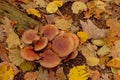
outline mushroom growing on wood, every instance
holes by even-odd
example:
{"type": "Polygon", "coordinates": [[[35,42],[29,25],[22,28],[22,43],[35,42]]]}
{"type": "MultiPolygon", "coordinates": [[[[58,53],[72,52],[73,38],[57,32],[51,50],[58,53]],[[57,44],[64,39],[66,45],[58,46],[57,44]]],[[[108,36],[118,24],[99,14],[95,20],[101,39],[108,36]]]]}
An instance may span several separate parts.
{"type": "Polygon", "coordinates": [[[38,40],[39,40],[39,36],[38,36],[36,31],[31,29],[30,29],[26,31],[25,31],[22,36],[22,41],[27,44],[31,44],[33,41],[38,40]]]}
{"type": "Polygon", "coordinates": [[[34,43],[34,50],[37,51],[41,50],[46,47],[48,43],[48,39],[45,37],[41,37],[39,40],[34,43]]]}
{"type": "Polygon", "coordinates": [[[50,50],[45,50],[44,52],[40,53],[40,55],[41,59],[39,61],[41,65],[47,68],[53,68],[60,64],[61,60],[59,57],[59,56],[56,55],[53,51],[49,49],[50,50]]]}
{"type": "Polygon", "coordinates": [[[29,46],[22,48],[20,53],[23,58],[29,61],[39,60],[40,58],[40,56],[36,53],[33,51],[33,47],[32,46],[29,46]]]}
{"type": "Polygon", "coordinates": [[[58,56],[63,57],[67,56],[73,51],[74,47],[74,41],[71,35],[67,33],[62,33],[60,34],[56,37],[55,38],[52,42],[52,49],[58,56]]]}
{"type": "Polygon", "coordinates": [[[43,26],[40,27],[40,35],[44,35],[43,36],[48,38],[49,41],[51,41],[59,32],[58,28],[54,25],[50,24],[43,26]]]}

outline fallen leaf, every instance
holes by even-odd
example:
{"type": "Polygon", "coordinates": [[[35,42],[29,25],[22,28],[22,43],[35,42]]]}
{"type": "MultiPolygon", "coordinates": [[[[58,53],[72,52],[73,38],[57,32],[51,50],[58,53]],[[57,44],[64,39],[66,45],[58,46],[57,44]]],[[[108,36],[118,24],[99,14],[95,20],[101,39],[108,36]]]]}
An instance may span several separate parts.
{"type": "Polygon", "coordinates": [[[71,24],[68,20],[62,19],[57,19],[55,22],[55,25],[59,28],[57,29],[66,30],[70,29],[71,25],[71,24]]]}
{"type": "Polygon", "coordinates": [[[105,40],[101,39],[92,39],[91,41],[94,45],[99,46],[104,46],[106,44],[105,40]]]}
{"type": "Polygon", "coordinates": [[[113,76],[114,80],[120,80],[120,75],[118,74],[114,74],[113,76]]]}
{"type": "Polygon", "coordinates": [[[59,67],[56,72],[56,76],[57,80],[67,80],[66,76],[63,70],[63,67],[59,67]]]}
{"type": "Polygon", "coordinates": [[[28,8],[30,9],[26,9],[26,11],[27,13],[35,16],[39,18],[41,17],[41,16],[40,12],[36,9],[28,8]]]}
{"type": "Polygon", "coordinates": [[[5,32],[4,34],[3,29],[0,25],[0,42],[3,42],[5,39],[5,32]]]}
{"type": "Polygon", "coordinates": [[[107,65],[107,66],[116,68],[120,68],[120,58],[114,58],[108,62],[107,65]]]}
{"type": "Polygon", "coordinates": [[[88,34],[85,32],[80,31],[76,33],[78,34],[77,35],[80,39],[80,41],[85,42],[88,40],[88,34]]]}
{"type": "Polygon", "coordinates": [[[68,75],[69,80],[87,80],[89,76],[89,74],[86,70],[86,66],[84,65],[80,66],[76,66],[70,69],[70,71],[68,75]]]}
{"type": "Polygon", "coordinates": [[[104,45],[104,46],[99,49],[98,48],[97,54],[100,56],[104,56],[108,54],[109,54],[110,50],[110,48],[106,45],[104,45]]]}
{"type": "Polygon", "coordinates": [[[24,59],[22,58],[20,54],[20,50],[17,48],[15,49],[9,49],[9,54],[8,55],[9,59],[12,63],[13,64],[17,66],[19,66],[22,62],[23,64],[24,59]]]}
{"type": "Polygon", "coordinates": [[[92,15],[96,18],[100,18],[101,14],[102,13],[106,12],[106,8],[105,10],[106,4],[105,3],[99,0],[93,0],[95,1],[91,1],[87,3],[88,11],[85,12],[85,18],[90,18],[92,15]]]}
{"type": "Polygon", "coordinates": [[[80,12],[88,10],[87,9],[87,8],[86,4],[81,1],[75,1],[72,5],[71,10],[72,8],[73,13],[78,14],[80,12]]]}
{"type": "Polygon", "coordinates": [[[53,2],[50,2],[50,4],[49,2],[46,8],[46,9],[48,13],[55,13],[58,9],[58,5],[53,2]]]}
{"type": "Polygon", "coordinates": [[[120,5],[120,0],[114,0],[115,4],[120,5]]]}
{"type": "Polygon", "coordinates": [[[91,80],[99,80],[100,76],[101,76],[99,71],[98,70],[94,70],[88,69],[87,71],[89,72],[91,80]]]}
{"type": "Polygon", "coordinates": [[[45,68],[45,71],[44,69],[42,73],[39,73],[37,80],[48,80],[49,78],[49,74],[47,70],[45,68]]]}
{"type": "Polygon", "coordinates": [[[44,0],[33,0],[33,2],[37,5],[42,8],[42,7],[45,8],[46,7],[48,3],[44,0]]]}
{"type": "Polygon", "coordinates": [[[106,37],[106,34],[107,30],[105,29],[99,29],[92,21],[88,19],[87,22],[85,22],[81,20],[80,21],[80,22],[82,26],[83,31],[88,33],[89,37],[90,40],[90,38],[94,39],[98,39],[106,37]]]}
{"type": "Polygon", "coordinates": [[[13,67],[12,67],[7,63],[3,63],[5,62],[1,63],[0,64],[0,80],[13,80],[15,74],[14,73],[13,67]]]}
{"type": "Polygon", "coordinates": [[[87,59],[87,64],[90,66],[97,66],[98,65],[100,60],[98,59],[100,58],[94,57],[89,57],[85,58],[87,59]]]}
{"type": "Polygon", "coordinates": [[[18,48],[16,47],[20,46],[20,40],[18,35],[12,30],[11,29],[10,33],[9,33],[7,38],[6,41],[8,45],[9,50],[11,48],[18,48]]]}

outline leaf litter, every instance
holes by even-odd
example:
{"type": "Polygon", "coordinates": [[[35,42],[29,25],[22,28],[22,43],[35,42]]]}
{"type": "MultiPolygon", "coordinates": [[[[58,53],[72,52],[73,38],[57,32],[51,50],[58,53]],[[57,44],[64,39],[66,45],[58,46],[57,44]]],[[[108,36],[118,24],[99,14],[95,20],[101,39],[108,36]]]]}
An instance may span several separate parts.
{"type": "MultiPolygon", "coordinates": [[[[0,80],[14,80],[19,72],[23,74],[22,78],[20,79],[24,78],[24,80],[89,80],[87,79],[94,80],[119,80],[120,72],[120,45],[120,34],[119,36],[120,28],[120,23],[119,18],[120,16],[116,15],[119,17],[117,19],[113,17],[111,19],[111,14],[115,12],[111,8],[111,2],[113,6],[118,6],[120,5],[120,1],[118,0],[113,0],[115,1],[109,0],[64,0],[11,0],[8,2],[14,2],[11,4],[15,5],[16,3],[20,5],[25,14],[32,18],[37,20],[43,22],[40,27],[44,27],[49,24],[51,25],[51,24],[55,26],[56,27],[52,29],[50,28],[50,32],[47,28],[45,32],[45,30],[43,30],[44,34],[40,34],[41,30],[36,24],[36,26],[33,30],[37,29],[37,33],[34,35],[39,37],[41,40],[46,35],[50,37],[53,36],[53,40],[47,42],[50,44],[48,45],[41,50],[37,51],[34,51],[34,46],[37,41],[38,40],[33,40],[31,44],[27,44],[22,41],[21,36],[17,34],[19,33],[16,29],[17,21],[12,20],[5,16],[5,17],[1,18],[2,23],[0,25],[0,72],[3,72],[2,74],[0,73],[0,80]],[[48,65],[47,58],[49,61],[48,53],[45,54],[46,49],[54,50],[53,46],[54,40],[54,39],[59,38],[62,40],[57,39],[59,40],[55,43],[63,46],[64,45],[60,43],[63,39],[63,42],[66,41],[67,44],[64,47],[69,44],[67,42],[70,42],[71,46],[70,48],[67,48],[67,50],[71,50],[71,52],[67,55],[63,57],[60,57],[57,52],[52,54],[56,56],[55,58],[56,62],[53,62],[58,65],[52,68],[50,68],[41,65],[38,61],[41,60],[44,60],[44,65],[48,65]],[[33,48],[33,52],[30,48],[30,50],[25,50],[25,52],[24,57],[20,54],[22,49],[27,46],[32,46],[33,48]],[[27,58],[24,58],[25,57],[30,58],[31,54],[35,59],[36,55],[39,56],[39,59],[40,60],[35,60],[31,61],[25,59],[27,58]],[[75,56],[74,55],[72,51],[78,51],[78,55],[74,58],[67,61],[64,60],[68,59],[71,55],[75,56]],[[107,23],[105,25],[109,28],[105,28],[102,24],[104,23],[99,24],[101,21],[99,20],[103,20],[107,23]],[[51,35],[54,31],[55,30],[59,30],[57,31],[56,32],[56,36],[51,35]],[[41,57],[40,53],[41,54],[48,55],[45,57],[41,57]],[[61,63],[57,63],[57,58],[58,60],[59,58],[60,62],[61,63]],[[77,48],[73,48],[77,45],[78,45],[77,48]],[[101,29],[99,26],[102,25],[101,29]],[[74,20],[78,20],[79,21],[74,21],[74,20]],[[69,6],[66,4],[70,4],[69,6]],[[67,65],[68,67],[64,66],[67,65]]],[[[41,47],[41,43],[36,46],[41,47]]],[[[28,37],[27,35],[28,40],[30,39],[29,35],[28,37]]],[[[27,31],[25,28],[23,32],[27,31]]],[[[59,50],[56,47],[56,51],[59,50]]],[[[52,63],[51,63],[50,65],[54,64],[52,63]]],[[[64,51],[63,47],[62,50],[64,51]]],[[[17,4],[16,7],[18,7],[17,4]]]]}

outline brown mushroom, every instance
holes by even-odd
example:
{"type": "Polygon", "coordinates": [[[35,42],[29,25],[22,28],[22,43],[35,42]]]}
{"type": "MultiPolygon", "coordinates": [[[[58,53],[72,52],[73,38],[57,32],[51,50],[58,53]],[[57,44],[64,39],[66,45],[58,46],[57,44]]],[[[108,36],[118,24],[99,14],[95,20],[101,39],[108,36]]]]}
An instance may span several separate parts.
{"type": "Polygon", "coordinates": [[[47,37],[50,42],[59,32],[58,28],[54,25],[50,24],[47,25],[43,26],[40,27],[40,34],[44,36],[45,37],[47,37]]]}
{"type": "Polygon", "coordinates": [[[22,36],[22,41],[27,44],[31,44],[34,40],[39,40],[39,36],[38,36],[36,31],[31,29],[30,29],[26,31],[25,31],[22,36]]]}
{"type": "Polygon", "coordinates": [[[75,50],[78,46],[79,44],[79,38],[77,37],[78,36],[73,33],[69,33],[72,37],[73,38],[75,47],[74,46],[75,50]]]}
{"type": "Polygon", "coordinates": [[[64,60],[64,62],[69,61],[71,59],[77,58],[75,57],[78,55],[78,51],[76,50],[75,50],[69,54],[64,60]]]}
{"type": "Polygon", "coordinates": [[[72,37],[69,33],[62,33],[60,34],[56,37],[55,38],[52,42],[52,49],[58,56],[63,57],[64,57],[68,55],[73,51],[74,47],[74,41],[72,37]]]}
{"type": "Polygon", "coordinates": [[[40,58],[40,56],[36,53],[33,51],[33,47],[32,46],[29,46],[22,48],[20,53],[23,58],[29,61],[39,60],[40,58]]]}
{"type": "Polygon", "coordinates": [[[39,61],[41,65],[47,68],[53,68],[60,64],[61,60],[53,51],[49,49],[50,50],[45,50],[44,52],[40,53],[40,57],[41,57],[40,61],[39,61]]]}
{"type": "Polygon", "coordinates": [[[41,50],[46,47],[48,43],[48,39],[45,37],[41,37],[39,40],[34,43],[34,50],[37,51],[41,50]]]}

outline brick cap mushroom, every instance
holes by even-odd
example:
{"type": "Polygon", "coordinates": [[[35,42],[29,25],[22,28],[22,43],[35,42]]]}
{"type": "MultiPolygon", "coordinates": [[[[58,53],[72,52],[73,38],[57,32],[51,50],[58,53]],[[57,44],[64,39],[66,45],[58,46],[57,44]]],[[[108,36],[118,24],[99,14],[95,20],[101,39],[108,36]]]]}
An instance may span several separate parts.
{"type": "Polygon", "coordinates": [[[36,53],[33,51],[33,47],[31,46],[27,46],[23,48],[22,48],[20,53],[23,58],[29,61],[39,60],[40,58],[40,56],[36,53]]]}
{"type": "Polygon", "coordinates": [[[48,42],[48,38],[44,37],[41,37],[39,40],[34,43],[34,49],[35,51],[39,51],[43,49],[47,46],[48,42]]]}
{"type": "Polygon", "coordinates": [[[40,35],[44,35],[43,36],[48,38],[49,41],[51,41],[59,32],[58,28],[54,25],[50,24],[43,26],[40,27],[40,35]]]}
{"type": "Polygon", "coordinates": [[[64,32],[61,33],[56,37],[55,38],[52,42],[52,49],[58,56],[63,57],[67,56],[72,52],[75,47],[74,44],[74,40],[70,34],[68,33],[62,33],[64,32]]]}
{"type": "Polygon", "coordinates": [[[61,58],[60,60],[59,56],[56,55],[53,51],[49,49],[50,50],[45,50],[44,52],[40,53],[40,55],[41,59],[39,61],[42,66],[48,68],[53,68],[59,65],[61,61],[61,58]]]}
{"type": "Polygon", "coordinates": [[[33,41],[38,40],[39,40],[39,36],[38,36],[36,31],[31,29],[28,30],[27,30],[23,33],[22,37],[22,41],[27,44],[31,44],[33,41]]]}

